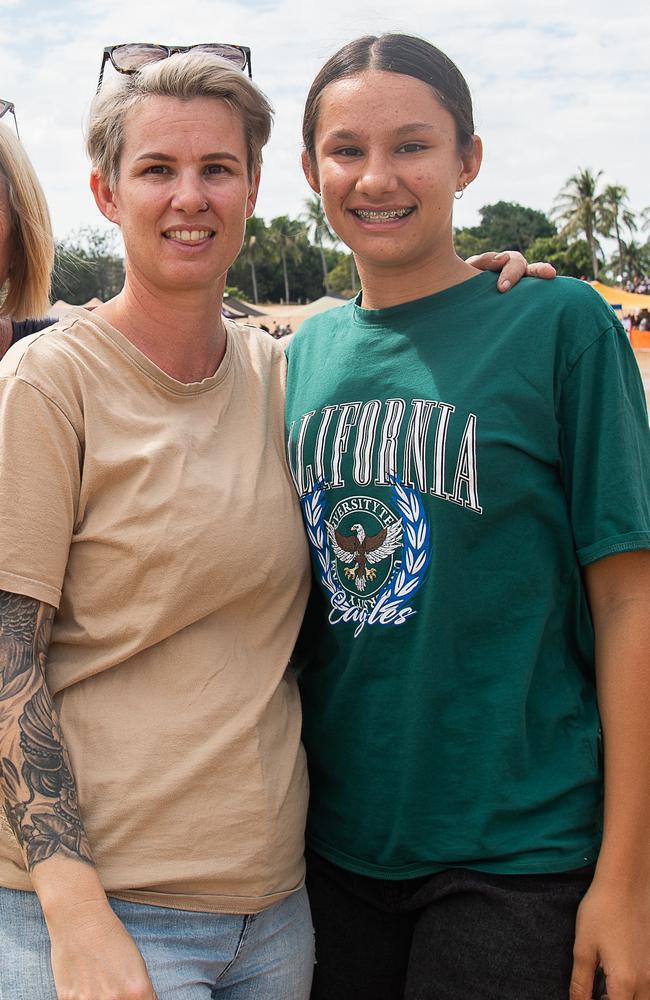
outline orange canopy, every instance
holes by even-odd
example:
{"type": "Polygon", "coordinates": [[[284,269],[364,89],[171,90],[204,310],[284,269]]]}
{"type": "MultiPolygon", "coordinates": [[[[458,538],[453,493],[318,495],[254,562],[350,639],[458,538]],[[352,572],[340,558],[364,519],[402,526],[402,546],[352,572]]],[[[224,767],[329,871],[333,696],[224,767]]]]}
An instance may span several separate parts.
{"type": "Polygon", "coordinates": [[[630,293],[618,288],[608,286],[598,281],[592,281],[591,284],[610,304],[620,306],[623,313],[635,313],[643,308],[650,309],[650,295],[644,295],[636,293],[630,293]]]}

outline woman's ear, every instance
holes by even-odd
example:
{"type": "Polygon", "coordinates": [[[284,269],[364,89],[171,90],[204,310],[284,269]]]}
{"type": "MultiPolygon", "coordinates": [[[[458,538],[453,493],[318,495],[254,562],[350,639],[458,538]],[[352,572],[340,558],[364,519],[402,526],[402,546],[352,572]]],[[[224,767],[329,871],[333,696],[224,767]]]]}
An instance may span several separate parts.
{"type": "Polygon", "coordinates": [[[261,175],[261,173],[258,169],[252,180],[249,190],[246,208],[246,218],[248,219],[253,215],[257,200],[261,175]]]}
{"type": "Polygon", "coordinates": [[[303,150],[301,156],[302,169],[308,183],[314,192],[319,195],[320,193],[320,186],[316,166],[312,162],[307,150],[303,150]]]}
{"type": "Polygon", "coordinates": [[[459,177],[459,190],[463,189],[475,179],[479,172],[482,160],[483,151],[482,142],[478,135],[473,135],[471,146],[463,150],[461,154],[461,160],[462,168],[459,177]]]}
{"type": "Polygon", "coordinates": [[[97,170],[92,170],[90,178],[90,187],[97,205],[101,213],[110,221],[119,225],[119,211],[112,191],[108,183],[97,170]]]}

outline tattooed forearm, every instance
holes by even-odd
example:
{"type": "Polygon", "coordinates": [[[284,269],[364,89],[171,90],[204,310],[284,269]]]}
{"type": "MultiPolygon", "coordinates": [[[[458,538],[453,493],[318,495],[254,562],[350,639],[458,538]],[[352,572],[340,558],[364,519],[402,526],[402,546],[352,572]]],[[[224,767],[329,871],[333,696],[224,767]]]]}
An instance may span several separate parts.
{"type": "Polygon", "coordinates": [[[75,786],[55,707],[45,682],[44,670],[50,639],[54,610],[51,606],[24,596],[0,591],[0,792],[6,818],[24,854],[28,869],[56,854],[63,854],[92,864],[92,858],[79,812],[75,786]]]}

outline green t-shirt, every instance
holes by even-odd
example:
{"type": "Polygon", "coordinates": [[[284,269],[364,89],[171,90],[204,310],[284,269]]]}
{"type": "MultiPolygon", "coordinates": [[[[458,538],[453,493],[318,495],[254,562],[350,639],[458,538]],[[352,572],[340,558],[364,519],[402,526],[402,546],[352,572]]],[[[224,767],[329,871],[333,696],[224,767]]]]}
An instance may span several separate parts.
{"type": "Polygon", "coordinates": [[[611,554],[650,547],[650,444],[642,384],[625,334],[609,307],[588,285],[571,279],[523,281],[505,296],[496,292],[494,275],[483,274],[433,296],[383,310],[365,310],[353,302],[304,323],[288,348],[287,428],[289,461],[302,504],[317,580],[302,635],[304,730],[312,786],[308,838],[312,848],[341,867],[376,877],[407,878],[459,866],[504,873],[562,871],[594,862],[601,837],[602,784],[592,625],[580,567],[611,554]]]}

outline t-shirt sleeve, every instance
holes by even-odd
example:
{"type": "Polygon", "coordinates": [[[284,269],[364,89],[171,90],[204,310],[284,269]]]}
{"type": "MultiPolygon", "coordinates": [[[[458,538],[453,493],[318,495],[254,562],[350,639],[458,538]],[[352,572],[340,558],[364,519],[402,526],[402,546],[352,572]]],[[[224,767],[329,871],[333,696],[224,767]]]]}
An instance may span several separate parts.
{"type": "Polygon", "coordinates": [[[59,407],[38,389],[19,377],[11,376],[0,379],[0,561],[0,589],[25,595],[58,607],[69,554],[80,490],[81,446],[72,424],[59,407]]]}
{"type": "Polygon", "coordinates": [[[637,364],[623,329],[615,324],[602,333],[578,358],[562,386],[560,401],[561,454],[562,476],[570,510],[578,559],[583,566],[612,554],[650,548],[650,434],[643,386],[637,364]]]}

